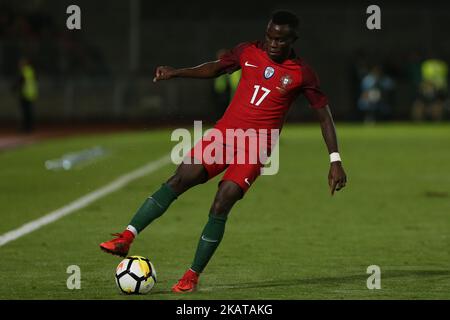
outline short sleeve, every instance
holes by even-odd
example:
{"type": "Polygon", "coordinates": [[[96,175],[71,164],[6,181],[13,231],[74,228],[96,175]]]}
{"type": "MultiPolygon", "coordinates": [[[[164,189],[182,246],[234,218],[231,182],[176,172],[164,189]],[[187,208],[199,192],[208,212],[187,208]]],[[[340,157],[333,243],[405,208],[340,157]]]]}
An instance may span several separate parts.
{"type": "Polygon", "coordinates": [[[242,53],[247,46],[249,46],[249,43],[245,42],[247,43],[242,43],[234,47],[233,49],[229,50],[223,55],[219,59],[221,64],[227,73],[232,73],[235,71],[240,69],[241,67],[240,61],[240,57],[242,53]]]}
{"type": "Polygon", "coordinates": [[[308,101],[311,108],[318,109],[326,106],[329,102],[327,96],[323,92],[320,87],[320,83],[319,79],[317,75],[312,68],[305,64],[302,69],[303,73],[303,83],[301,87],[301,91],[308,101]]]}

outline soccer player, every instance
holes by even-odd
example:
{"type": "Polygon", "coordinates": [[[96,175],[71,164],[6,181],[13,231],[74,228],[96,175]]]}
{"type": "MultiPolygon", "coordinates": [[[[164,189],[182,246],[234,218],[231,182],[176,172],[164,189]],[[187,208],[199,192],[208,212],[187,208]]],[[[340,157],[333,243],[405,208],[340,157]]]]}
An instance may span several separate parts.
{"type": "MultiPolygon", "coordinates": [[[[335,129],[327,98],[320,88],[318,78],[312,68],[296,55],[292,47],[297,38],[298,19],[295,14],[288,11],[277,11],[272,15],[266,30],[265,41],[246,42],[238,45],[218,60],[205,63],[195,67],[179,69],[163,66],[157,68],[153,82],[179,77],[188,78],[211,78],[240,69],[242,70],[242,77],[235,94],[223,117],[216,123],[215,128],[223,132],[227,129],[281,129],[290,106],[299,94],[303,94],[317,114],[322,130],[322,134],[330,155],[330,166],[328,179],[331,195],[346,185],[346,175],[341,164],[335,129]]],[[[220,243],[223,236],[228,215],[234,204],[241,199],[260,174],[261,162],[253,163],[208,163],[199,158],[200,162],[183,163],[178,166],[175,173],[151,196],[140,207],[125,230],[112,240],[100,244],[101,249],[115,255],[126,256],[135,237],[154,220],[162,215],[174,200],[193,186],[204,183],[225,170],[210,210],[208,220],[200,237],[192,265],[172,288],[173,292],[189,292],[196,289],[199,277],[220,243]]],[[[203,139],[191,151],[187,156],[195,158],[195,148],[205,148],[211,141],[203,139]]]]}

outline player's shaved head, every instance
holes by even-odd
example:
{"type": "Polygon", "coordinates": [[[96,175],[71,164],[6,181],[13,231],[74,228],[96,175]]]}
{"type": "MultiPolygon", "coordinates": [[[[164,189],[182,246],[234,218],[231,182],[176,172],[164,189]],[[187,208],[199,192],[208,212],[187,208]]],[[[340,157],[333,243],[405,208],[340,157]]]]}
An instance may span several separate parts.
{"type": "Polygon", "coordinates": [[[288,58],[291,53],[292,46],[297,38],[297,30],[299,23],[297,16],[291,12],[287,11],[277,11],[273,13],[266,30],[266,49],[267,53],[272,60],[277,62],[281,62],[288,58]]]}
{"type": "Polygon", "coordinates": [[[297,33],[299,24],[299,20],[298,18],[293,12],[285,10],[278,10],[273,13],[271,17],[271,21],[273,24],[280,25],[285,25],[289,26],[289,27],[296,37],[297,33]]]}
{"type": "Polygon", "coordinates": [[[271,19],[274,23],[279,24],[286,24],[295,29],[297,28],[299,24],[299,20],[298,18],[293,12],[285,10],[279,10],[272,13],[271,19]]]}

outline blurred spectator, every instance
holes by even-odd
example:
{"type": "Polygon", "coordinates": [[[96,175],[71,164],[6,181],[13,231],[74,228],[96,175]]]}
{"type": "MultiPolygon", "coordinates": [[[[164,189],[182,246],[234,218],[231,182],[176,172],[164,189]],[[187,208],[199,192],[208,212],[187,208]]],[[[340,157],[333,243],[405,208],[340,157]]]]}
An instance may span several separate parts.
{"type": "Polygon", "coordinates": [[[38,90],[37,81],[34,69],[30,62],[27,58],[21,58],[18,65],[19,71],[19,76],[16,82],[14,83],[13,88],[17,93],[20,107],[22,115],[22,121],[21,130],[27,133],[31,132],[34,128],[34,104],[38,97],[38,90]]]}
{"type": "Polygon", "coordinates": [[[443,119],[445,102],[447,95],[448,86],[447,82],[448,70],[448,66],[446,62],[442,60],[434,58],[429,58],[431,59],[424,60],[421,65],[421,80],[418,89],[418,96],[413,105],[412,114],[412,118],[417,121],[429,119],[436,121],[439,121],[443,119]]]}
{"type": "Polygon", "coordinates": [[[418,97],[419,89],[421,81],[422,75],[421,77],[421,72],[422,56],[419,50],[415,50],[408,53],[406,61],[407,61],[404,67],[404,73],[406,77],[407,81],[408,91],[408,101],[411,105],[415,102],[418,97]]]}
{"type": "MultiPolygon", "coordinates": [[[[217,116],[221,116],[225,110],[228,106],[230,102],[233,97],[239,83],[241,75],[241,70],[238,70],[231,74],[224,74],[214,79],[214,95],[216,107],[217,116]]],[[[228,51],[226,50],[227,49],[220,49],[217,53],[217,59],[221,59],[219,58],[228,51]]]]}
{"type": "Polygon", "coordinates": [[[361,82],[361,94],[358,103],[358,107],[364,114],[364,122],[369,123],[373,123],[379,120],[385,120],[389,118],[392,112],[391,108],[390,99],[391,94],[394,88],[394,82],[388,75],[384,74],[382,67],[379,65],[375,65],[366,76],[364,76],[361,82]]]}
{"type": "MultiPolygon", "coordinates": [[[[361,48],[356,50],[355,54],[350,57],[351,61],[350,64],[350,83],[352,95],[352,107],[359,111],[358,107],[358,103],[361,92],[361,85],[362,79],[366,76],[369,71],[368,57],[365,51],[361,48]]],[[[355,118],[360,119],[359,114],[354,113],[355,118]]]]}

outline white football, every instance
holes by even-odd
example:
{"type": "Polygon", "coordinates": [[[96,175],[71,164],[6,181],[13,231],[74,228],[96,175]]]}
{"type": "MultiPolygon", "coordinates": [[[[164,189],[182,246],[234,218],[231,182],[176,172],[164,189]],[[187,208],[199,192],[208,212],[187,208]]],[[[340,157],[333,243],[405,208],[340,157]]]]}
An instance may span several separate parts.
{"type": "Polygon", "coordinates": [[[118,287],[124,294],[145,294],[151,291],[157,280],[156,270],[150,260],[141,256],[130,256],[121,261],[117,267],[116,270],[115,280],[118,287]]]}

